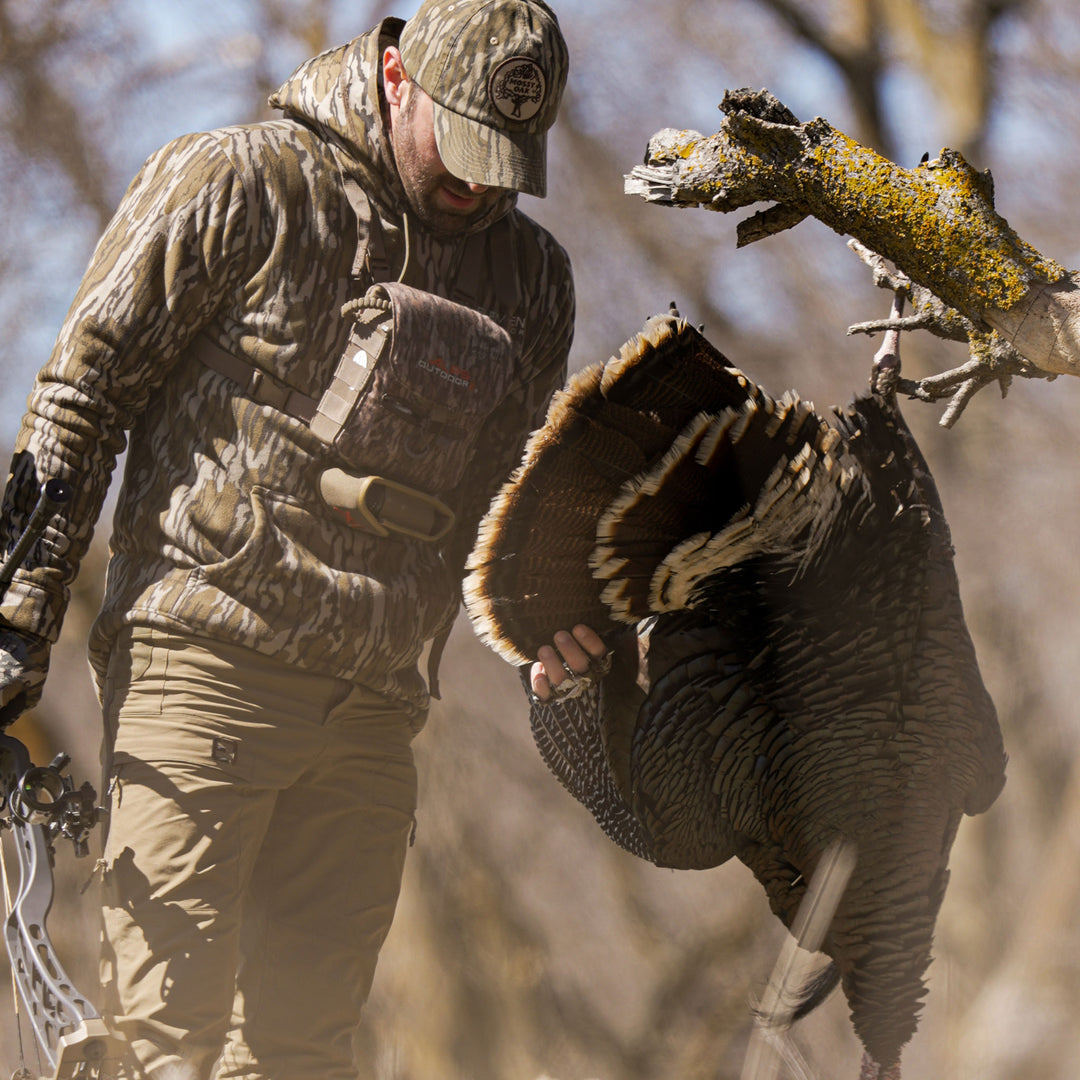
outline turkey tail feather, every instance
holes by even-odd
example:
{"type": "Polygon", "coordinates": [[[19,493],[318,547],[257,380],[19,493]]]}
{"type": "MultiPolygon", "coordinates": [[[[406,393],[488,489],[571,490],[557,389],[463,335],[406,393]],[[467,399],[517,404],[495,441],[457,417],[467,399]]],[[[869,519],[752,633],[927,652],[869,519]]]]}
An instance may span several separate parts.
{"type": "Polygon", "coordinates": [[[579,372],[552,401],[544,426],[530,437],[521,466],[503,487],[481,525],[465,585],[465,603],[481,638],[503,657],[518,664],[531,659],[556,629],[584,621],[602,632],[620,624],[601,599],[602,584],[593,575],[590,564],[596,543],[596,522],[620,489],[665,456],[678,434],[698,415],[741,407],[758,389],[685,321],[670,315],[655,317],[608,362],[579,372]]]}
{"type": "Polygon", "coordinates": [[[753,554],[780,552],[793,561],[793,573],[808,556],[819,539],[854,473],[840,434],[794,393],[774,401],[684,320],[669,315],[653,318],[613,359],[577,374],[552,403],[544,426],[530,437],[521,466],[502,489],[480,527],[465,586],[466,607],[481,638],[503,657],[519,665],[533,658],[555,630],[584,623],[607,635],[650,614],[692,605],[701,580],[753,554]]]}

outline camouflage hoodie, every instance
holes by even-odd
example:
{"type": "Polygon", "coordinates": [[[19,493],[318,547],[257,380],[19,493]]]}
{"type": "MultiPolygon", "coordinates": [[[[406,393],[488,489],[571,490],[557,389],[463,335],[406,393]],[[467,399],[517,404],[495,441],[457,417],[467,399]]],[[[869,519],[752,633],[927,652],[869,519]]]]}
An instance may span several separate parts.
{"type": "Polygon", "coordinates": [[[271,99],[286,118],[181,137],[148,158],[102,238],[28,405],[6,499],[6,545],[19,530],[40,479],[59,475],[76,487],[64,518],[17,577],[0,612],[17,629],[55,640],[80,558],[86,550],[117,457],[130,431],[125,475],[117,505],[103,608],[91,635],[91,661],[100,679],[114,638],[124,625],[153,626],[245,645],[307,670],[359,681],[422,712],[428,692],[415,666],[424,644],[453,619],[465,555],[490,496],[518,459],[525,435],[540,422],[549,395],[563,380],[572,333],[573,290],[568,258],[551,236],[516,209],[509,193],[473,237],[446,241],[402,225],[405,201],[383,125],[376,79],[382,46],[395,39],[403,23],[390,18],[368,34],[303,64],[271,99]],[[201,334],[306,396],[318,397],[329,382],[350,330],[340,308],[377,278],[405,271],[404,282],[452,298],[466,251],[471,250],[473,303],[512,334],[518,363],[508,395],[487,421],[475,459],[458,491],[438,493],[459,511],[459,526],[443,545],[378,537],[347,526],[327,511],[317,493],[317,478],[334,458],[303,423],[254,400],[198,359],[201,334]]]}

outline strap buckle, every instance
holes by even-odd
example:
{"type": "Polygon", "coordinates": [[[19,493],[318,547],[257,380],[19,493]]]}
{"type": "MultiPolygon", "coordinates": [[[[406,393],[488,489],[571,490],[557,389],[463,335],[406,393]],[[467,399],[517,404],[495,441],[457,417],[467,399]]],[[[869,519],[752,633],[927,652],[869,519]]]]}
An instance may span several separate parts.
{"type": "Polygon", "coordinates": [[[385,537],[393,533],[428,542],[436,542],[444,538],[455,525],[454,512],[436,497],[386,478],[374,475],[356,476],[335,467],[324,471],[319,477],[319,492],[325,503],[342,516],[348,525],[385,537]]]}

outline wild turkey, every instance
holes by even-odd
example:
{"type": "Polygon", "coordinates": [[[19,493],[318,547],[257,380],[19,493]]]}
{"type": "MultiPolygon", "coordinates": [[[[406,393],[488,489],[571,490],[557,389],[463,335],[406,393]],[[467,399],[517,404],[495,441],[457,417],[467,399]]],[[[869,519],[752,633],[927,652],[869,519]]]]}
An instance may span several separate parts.
{"type": "Polygon", "coordinates": [[[822,946],[847,996],[855,1029],[865,1048],[864,1077],[899,1076],[899,1054],[917,1026],[935,921],[946,888],[948,855],[962,814],[987,810],[1003,786],[1005,758],[994,707],[984,686],[962,612],[948,529],[931,475],[888,389],[889,371],[876,371],[871,391],[827,419],[791,392],[774,401],[675,313],[655,318],[615,358],[577,374],[556,400],[482,525],[465,587],[469,613],[481,637],[510,662],[526,665],[556,630],[582,623],[599,630],[612,651],[610,673],[581,685],[579,696],[532,703],[531,719],[538,749],[551,769],[618,844],[661,866],[705,869],[737,855],[764,885],[773,911],[790,927],[812,873],[830,844],[840,839],[856,846],[857,864],[822,946]]]}

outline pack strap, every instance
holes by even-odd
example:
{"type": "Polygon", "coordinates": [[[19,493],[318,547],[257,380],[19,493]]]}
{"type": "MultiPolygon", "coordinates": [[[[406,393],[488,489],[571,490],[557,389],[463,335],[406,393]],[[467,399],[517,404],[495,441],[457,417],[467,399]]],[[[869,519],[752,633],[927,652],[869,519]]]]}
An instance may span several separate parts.
{"type": "Polygon", "coordinates": [[[319,403],[315,399],[289,386],[278,378],[223,348],[207,334],[203,333],[195,340],[196,357],[206,366],[236,383],[244,394],[259,404],[270,406],[308,425],[316,412],[319,403]]]}

